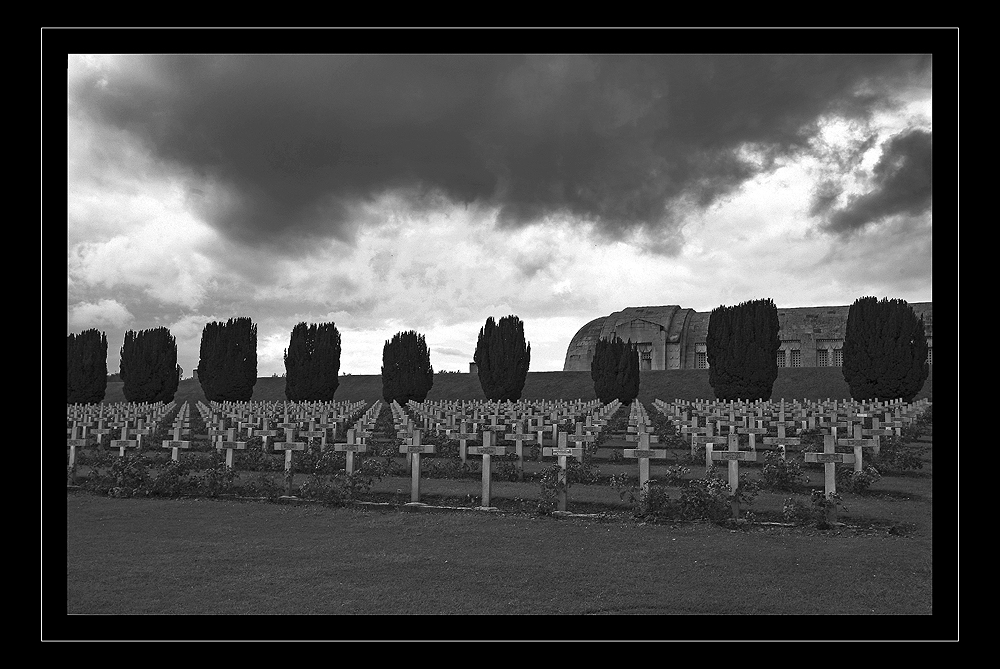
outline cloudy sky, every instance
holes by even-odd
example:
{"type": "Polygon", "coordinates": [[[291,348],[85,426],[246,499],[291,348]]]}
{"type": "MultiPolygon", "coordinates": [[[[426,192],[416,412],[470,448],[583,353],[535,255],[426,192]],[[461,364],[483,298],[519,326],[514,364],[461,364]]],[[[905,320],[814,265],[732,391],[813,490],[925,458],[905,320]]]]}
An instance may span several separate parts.
{"type": "Polygon", "coordinates": [[[334,322],[342,336],[341,372],[378,375],[384,342],[403,329],[425,334],[435,370],[466,371],[485,319],[519,315],[532,349],[531,371],[561,371],[570,339],[586,322],[626,307],[675,304],[700,311],[767,296],[783,307],[848,305],[862,295],[932,302],[932,58],[920,55],[409,55],[70,56],[67,83],[68,180],[67,333],[97,328],[109,337],[108,371],[117,371],[125,331],[167,327],[176,338],[185,379],[198,364],[201,333],[208,322],[249,316],[258,327],[258,376],[280,375],[291,330],[298,323],[334,322]]]}

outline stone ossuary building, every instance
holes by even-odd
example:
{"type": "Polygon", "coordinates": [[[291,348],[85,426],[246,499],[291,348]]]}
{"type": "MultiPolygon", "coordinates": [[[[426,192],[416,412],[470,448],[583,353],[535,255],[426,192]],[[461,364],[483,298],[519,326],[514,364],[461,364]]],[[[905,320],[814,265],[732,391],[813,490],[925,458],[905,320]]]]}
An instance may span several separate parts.
{"type": "MultiPolygon", "coordinates": [[[[568,348],[563,371],[590,371],[596,343],[600,339],[615,336],[639,344],[641,370],[688,369],[707,369],[706,340],[710,314],[670,305],[650,307],[631,307],[596,319],[583,326],[572,339],[568,348]]],[[[781,345],[777,358],[778,367],[840,366],[849,306],[778,308],[781,345]]],[[[932,302],[909,303],[916,314],[924,318],[928,347],[928,362],[932,362],[932,302]]]]}

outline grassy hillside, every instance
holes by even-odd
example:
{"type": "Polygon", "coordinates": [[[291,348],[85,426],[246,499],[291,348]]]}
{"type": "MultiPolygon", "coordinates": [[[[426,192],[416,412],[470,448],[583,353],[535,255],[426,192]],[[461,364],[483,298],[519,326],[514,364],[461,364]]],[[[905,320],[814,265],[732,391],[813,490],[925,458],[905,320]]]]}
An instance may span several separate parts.
{"type": "MultiPolygon", "coordinates": [[[[839,367],[818,368],[781,368],[773,388],[772,399],[850,399],[850,392],[839,367]]],[[[714,398],[707,370],[643,371],[640,381],[640,400],[648,405],[654,398],[669,401],[676,399],[709,399],[714,398]]],[[[523,399],[595,399],[590,372],[536,372],[527,375],[523,399]]],[[[478,378],[472,374],[440,374],[435,377],[434,385],[428,396],[429,400],[454,399],[485,400],[478,378]]],[[[334,398],[338,400],[364,400],[370,402],[381,399],[382,384],[380,375],[353,375],[340,377],[340,385],[334,398]]],[[[285,399],[283,378],[266,377],[256,380],[252,401],[281,401],[285,399]]],[[[205,401],[201,386],[195,379],[181,381],[175,400],[179,402],[205,401]]],[[[125,402],[121,382],[108,383],[105,399],[106,403],[125,402]]],[[[917,399],[927,398],[932,400],[933,369],[917,399]]]]}

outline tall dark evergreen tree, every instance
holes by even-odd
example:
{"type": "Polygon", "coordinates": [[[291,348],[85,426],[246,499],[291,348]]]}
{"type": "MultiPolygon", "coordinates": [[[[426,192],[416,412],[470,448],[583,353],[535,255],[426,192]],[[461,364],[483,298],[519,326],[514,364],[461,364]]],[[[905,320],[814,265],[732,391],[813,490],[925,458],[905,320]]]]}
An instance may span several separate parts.
{"type": "Polygon", "coordinates": [[[521,399],[530,363],[530,343],[525,341],[523,323],[515,314],[500,318],[499,324],[490,316],[479,334],[474,360],[477,366],[479,381],[487,399],[494,401],[515,401],[521,399]]]}
{"type": "Polygon", "coordinates": [[[107,339],[105,333],[91,328],[78,334],[69,334],[67,340],[67,403],[97,404],[104,400],[107,386],[107,339]]]}
{"type": "Polygon", "coordinates": [[[341,335],[333,323],[311,324],[301,322],[294,327],[290,337],[289,348],[285,350],[284,357],[286,372],[286,399],[293,401],[332,401],[339,383],[341,344],[341,335]]]}
{"type": "Polygon", "coordinates": [[[420,402],[424,401],[433,384],[434,373],[424,336],[414,331],[399,332],[384,345],[382,371],[383,397],[386,402],[396,401],[403,406],[410,400],[420,402]]]}
{"type": "Polygon", "coordinates": [[[595,395],[605,404],[617,399],[624,404],[629,404],[637,398],[640,384],[638,347],[615,336],[610,339],[599,339],[596,344],[594,357],[591,364],[591,376],[594,383],[595,395]]]}
{"type": "Polygon", "coordinates": [[[854,400],[884,399],[891,400],[901,398],[908,403],[920,391],[929,374],[925,325],[922,316],[918,317],[905,300],[897,299],[861,297],[850,308],[845,332],[842,373],[854,400]]]}
{"type": "Polygon", "coordinates": [[[770,298],[745,302],[732,307],[720,306],[711,312],[706,340],[707,358],[709,366],[709,381],[718,400],[746,400],[769,399],[777,376],[777,352],[780,347],[780,326],[776,307],[770,298]]]}
{"type": "Polygon", "coordinates": [[[198,378],[206,397],[210,401],[247,401],[251,399],[257,376],[257,329],[249,317],[230,319],[225,323],[215,322],[206,324],[202,334],[198,372],[198,378]]]}
{"type": "Polygon", "coordinates": [[[179,384],[180,369],[177,364],[177,342],[166,327],[140,331],[127,330],[121,352],[121,365],[120,372],[125,399],[129,402],[162,402],[167,403],[173,400],[179,384]]]}

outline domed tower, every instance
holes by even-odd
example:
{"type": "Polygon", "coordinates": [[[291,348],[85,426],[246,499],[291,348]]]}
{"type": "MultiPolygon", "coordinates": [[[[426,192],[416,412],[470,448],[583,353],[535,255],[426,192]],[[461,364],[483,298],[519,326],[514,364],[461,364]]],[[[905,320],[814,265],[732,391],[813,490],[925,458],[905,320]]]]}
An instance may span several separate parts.
{"type": "Polygon", "coordinates": [[[576,333],[568,347],[563,371],[590,371],[593,359],[597,341],[600,337],[604,322],[608,318],[604,316],[593,320],[585,325],[576,333]]]}
{"type": "Polygon", "coordinates": [[[694,355],[693,340],[688,335],[696,312],[673,305],[649,307],[630,307],[605,317],[596,319],[588,323],[575,334],[567,350],[564,371],[589,371],[597,340],[615,337],[638,344],[640,353],[640,370],[682,369],[693,366],[694,355]]]}

